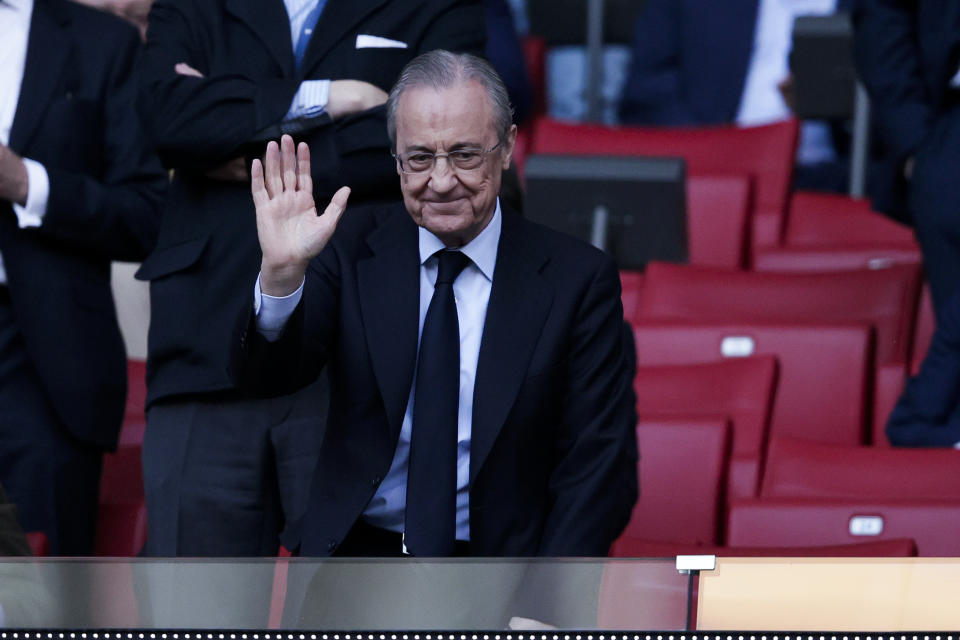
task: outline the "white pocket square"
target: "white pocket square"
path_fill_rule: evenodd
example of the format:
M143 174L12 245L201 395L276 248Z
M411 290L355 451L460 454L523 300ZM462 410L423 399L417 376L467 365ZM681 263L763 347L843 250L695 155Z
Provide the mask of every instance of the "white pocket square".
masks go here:
M361 34L357 34L356 43L355 47L358 49L363 48L399 48L404 49L408 48L407 43L400 41L373 35Z

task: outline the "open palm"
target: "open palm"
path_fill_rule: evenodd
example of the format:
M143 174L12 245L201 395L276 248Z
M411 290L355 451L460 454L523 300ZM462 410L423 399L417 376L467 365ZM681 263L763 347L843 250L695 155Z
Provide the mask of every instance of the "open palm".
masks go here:
M264 163L254 159L251 169L251 189L256 211L258 235L263 257L261 276L261 284L265 293L285 295L291 283L295 290L301 281L307 265L328 243L346 206L350 191L349 187L343 187L336 192L322 215L318 216L312 192L309 147L302 142L295 151L293 139L284 134L279 145L273 141L268 143Z

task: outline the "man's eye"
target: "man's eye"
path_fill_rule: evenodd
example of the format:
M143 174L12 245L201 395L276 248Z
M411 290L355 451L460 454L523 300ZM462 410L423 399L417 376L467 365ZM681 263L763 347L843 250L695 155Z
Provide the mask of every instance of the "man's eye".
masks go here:
M458 150L450 153L451 158L456 162L461 163L469 163L475 161L480 155L476 150Z
M415 165L422 166L432 163L433 159L433 155L426 153L419 153L408 156L407 160L411 165Z

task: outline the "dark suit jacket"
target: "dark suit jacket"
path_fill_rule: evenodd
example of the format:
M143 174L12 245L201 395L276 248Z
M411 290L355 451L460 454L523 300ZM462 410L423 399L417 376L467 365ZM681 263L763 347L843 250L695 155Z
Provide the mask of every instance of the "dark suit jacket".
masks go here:
M888 419L886 431L890 443L897 446L936 447L951 447L960 441L960 295L955 295L946 305L938 319L937 328L919 374L908 381L904 392Z
M137 275L151 281L152 320L149 339L148 402L176 394L210 392L232 388L225 369L228 357L222 336L229 331L234 319L248 306L260 259L249 183L222 182L206 178L206 171L237 155L263 154L263 137L275 134L302 79L355 79L368 81L388 92L404 64L420 53L439 48L483 54L484 16L481 0L329 0L313 34L300 72L295 74L289 22L281 0L158 0L152 8L141 75L140 105L164 162L176 170L157 248ZM324 116L298 138L310 143L315 196L323 208L335 189L348 184L353 190L352 203L399 198L395 165L389 153L383 107L332 122ZM407 48L355 48L358 34L374 35L407 43ZM174 65L184 61L206 75L203 79L176 75Z
M901 214L906 208L906 182L902 171L907 158L916 155L933 129L937 119L950 105L946 102L949 82L960 64L960 3L943 0L856 0L853 14L855 29L854 53L858 74L870 94L873 118L887 151L887 157L876 184L887 187L877 193L874 204L881 211Z
M626 524L637 495L632 376L625 359L618 273L609 257L589 246L504 211L498 255L477 367L470 458L470 552L478 556L603 556ZM265 391L278 392L311 379L325 361L330 364L331 411L307 511L301 525L303 555L330 555L360 515L391 466L413 377L417 353L419 265L417 227L401 204L346 212L331 243L309 267L303 298L279 341L269 344L248 326L250 311L242 319L242 336L235 341L237 376ZM297 540L283 541L293 549Z
M46 165L50 183L48 208L41 228L20 230L10 204L0 201L0 247L18 322L27 350L53 406L71 433L82 441L114 448L124 412L126 359L110 287L110 259L141 260L155 243L167 175L144 141L133 106L132 68L141 42L135 29L116 17L63 0L36 0L32 17L24 75L9 145L17 153Z
M625 83L620 112L624 124L689 126L732 123L736 118L752 56L759 1L755 0L647 0L636 24L630 69ZM837 7L841 11L849 8L849 0L838 0Z

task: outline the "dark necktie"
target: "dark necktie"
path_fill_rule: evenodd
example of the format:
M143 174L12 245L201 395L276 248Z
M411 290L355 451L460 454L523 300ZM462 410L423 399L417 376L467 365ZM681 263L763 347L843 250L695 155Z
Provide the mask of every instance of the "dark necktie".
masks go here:
M456 523L457 445L460 359L458 318L452 283L471 260L462 251L438 251L439 266L435 290L424 321L417 368L405 511L405 544L410 553L417 556L449 556L453 554Z
M294 47L295 66L298 71L302 64L306 51L308 45L317 22L325 6L327 0L319 0L314 8L308 14L299 32L297 41Z

